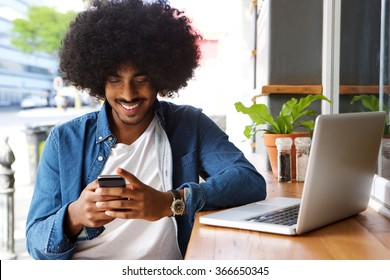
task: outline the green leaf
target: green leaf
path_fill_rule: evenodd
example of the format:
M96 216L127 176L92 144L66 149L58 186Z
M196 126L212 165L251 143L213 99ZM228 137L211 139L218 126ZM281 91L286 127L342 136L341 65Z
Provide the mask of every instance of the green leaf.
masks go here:
M253 125L249 125L247 126L246 126L244 131L244 135L249 139L253 133L252 132L254 127Z
M280 134L285 134L292 133L293 127L293 120L292 116L288 115L281 115L283 116L278 116L276 119L276 121L278 125L278 131L274 132Z
M279 115L282 116L284 116L291 115L294 110L294 109L297 105L298 102L296 98L292 98L286 102L282 105L282 108Z
M295 120L297 120L303 117L312 116L318 114L313 110L309 109L298 113L295 117Z
M313 101L322 100L332 103L328 98L322 95L308 95L299 99L299 101L294 97L290 99L283 104L279 114L275 119L270 113L268 107L264 104L254 104L250 107L246 107L240 102L236 102L235 105L237 112L241 112L248 115L253 121L255 126L265 124L266 124L272 127L269 129L259 129L268 133L287 134L292 133L297 127L303 127L311 132L314 127L314 120L305 121L299 120L303 117L311 116L317 113L311 109L307 109ZM246 128L245 132L247 137L252 133L252 134L258 131L253 131Z
M313 121L315 120L308 120L306 121L302 121L300 122L305 129L311 133L314 129L315 122Z
M319 94L314 94L316 95L308 95L305 97L300 99L296 106L293 108L292 113L293 118L295 119L299 118L303 110L310 106L312 102L319 100L323 100L327 101L331 103L331 102L328 98L323 95Z
M364 95L356 95L352 98L351 103L352 104L358 101L361 101L362 105L366 108L371 111L379 111L379 98L374 95L366 95L362 94ZM383 104L383 111L388 111L388 106L387 108L386 104Z
M237 102L236 101L235 106L237 112L241 112L248 115L255 124L255 125L268 124L272 126L272 127L277 126L272 116L269 111L267 106L263 104L254 104L250 107L245 107L241 102Z
M377 96L373 95L367 95L364 94L360 95L355 95L352 99L350 103L352 104L356 102L360 101L364 107L370 111L379 111L379 99ZM390 130L389 117L387 114L386 119L386 124L384 130L384 134L386 135L390 135ZM384 112L389 112L387 104L383 104L382 108Z

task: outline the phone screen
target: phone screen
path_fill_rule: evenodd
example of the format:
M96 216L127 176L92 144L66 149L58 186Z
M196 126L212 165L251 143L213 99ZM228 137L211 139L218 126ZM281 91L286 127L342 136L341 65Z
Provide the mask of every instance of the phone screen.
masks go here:
M98 178L98 182L100 187L125 187L126 183L124 178L118 175L100 175Z

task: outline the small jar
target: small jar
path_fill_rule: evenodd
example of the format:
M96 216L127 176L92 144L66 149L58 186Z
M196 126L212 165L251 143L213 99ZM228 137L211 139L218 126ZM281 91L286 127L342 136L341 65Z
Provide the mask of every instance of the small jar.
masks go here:
M308 137L297 137L294 142L296 150L296 181L298 181L302 182L305 180L307 165L308 162L311 143L311 139Z
M291 152L292 140L289 136L284 138L277 138L275 143L277 147L278 153L278 181L281 182L291 182L292 178L291 156Z

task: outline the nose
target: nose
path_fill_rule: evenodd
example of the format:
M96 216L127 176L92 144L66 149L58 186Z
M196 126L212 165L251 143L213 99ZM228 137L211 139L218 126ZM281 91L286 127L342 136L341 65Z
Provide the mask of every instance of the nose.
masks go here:
M135 98L138 94L137 90L131 82L127 82L129 83L124 83L124 85L122 89L122 95L125 99L129 101Z

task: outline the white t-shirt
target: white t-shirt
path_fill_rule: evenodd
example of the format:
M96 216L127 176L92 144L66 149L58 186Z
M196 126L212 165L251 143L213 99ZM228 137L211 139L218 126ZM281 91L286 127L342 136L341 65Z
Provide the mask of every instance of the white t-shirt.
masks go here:
M135 219L116 219L104 226L105 230L101 235L91 240L78 243L72 259L178 259L182 258L178 246L176 224L173 217L165 217L157 221L151 222L145 220ZM162 186L158 164L157 154L156 150L158 146L155 142L155 127L157 121L155 117L147 129L135 142L130 145L118 143L110 150L110 155L101 173L102 174L116 174L115 170L118 166L128 171L133 174L146 185L153 187L158 190L162 191Z

